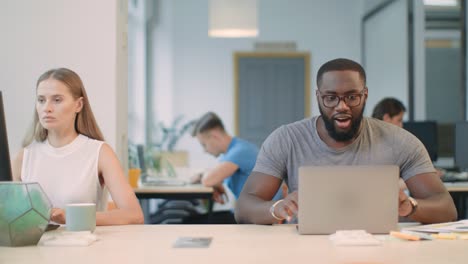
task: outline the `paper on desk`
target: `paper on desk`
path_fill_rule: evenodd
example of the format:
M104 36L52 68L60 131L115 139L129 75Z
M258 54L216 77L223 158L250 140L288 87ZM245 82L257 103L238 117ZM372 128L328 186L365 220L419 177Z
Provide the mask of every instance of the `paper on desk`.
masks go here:
M65 231L63 232L58 232L55 234L51 234L51 236L41 240L39 245L44 246L88 246L99 239L97 236L89 231L73 232L69 232Z
M403 230L407 230L414 231L432 233L449 233L453 232L458 233L468 233L468 220L460 220L460 221L435 224L426 225L418 226L413 227L403 228Z

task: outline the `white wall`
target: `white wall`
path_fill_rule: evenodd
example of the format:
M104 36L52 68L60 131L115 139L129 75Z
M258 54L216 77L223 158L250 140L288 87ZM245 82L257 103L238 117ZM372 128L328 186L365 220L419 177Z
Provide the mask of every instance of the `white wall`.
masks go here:
M233 51L252 51L255 41L295 41L300 51L311 52L312 115L319 114L314 94L316 73L321 64L329 60L339 57L346 57L360 62L361 17L363 12L362 1L330 0L296 0L292 1L276 0L260 0L258 9L260 34L257 38L243 39L217 39L208 37L208 0L189 1L179 0L161 0L161 4L172 5L171 8L161 8L171 12L168 23L171 33L166 33L170 38L168 48L168 54L172 54L172 58L166 61L171 62L158 67L170 67L166 75L161 76L165 81L159 81L172 85L173 90L172 109L174 118L182 113L187 119L196 118L205 112L211 110L217 112L224 121L228 131L232 133L234 129L234 108ZM177 149L189 149L192 166L209 166L214 164L214 159L203 152L196 140L186 135L178 145ZM156 64L155 71L156 77L158 68Z
M121 144L126 141L126 118L127 114L126 101L126 77L127 72L126 49L126 20L127 14L126 1L62 0L11 0L2 2L0 10L0 32L2 32L2 42L0 50L0 78L4 94L6 117L11 152L14 156L20 149L22 139L32 119L35 100L35 83L40 74L51 68L60 67L67 67L77 72L81 77L87 90L94 113L108 143L118 152L119 156L124 157L127 148ZM118 116L123 117L119 121Z

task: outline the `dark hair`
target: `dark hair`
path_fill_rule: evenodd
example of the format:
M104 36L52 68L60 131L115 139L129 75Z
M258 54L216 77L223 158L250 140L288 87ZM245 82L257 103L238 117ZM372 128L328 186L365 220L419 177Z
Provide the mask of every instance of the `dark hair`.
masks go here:
M384 98L378 103L377 104L374 109L372 115L373 118L376 118L382 120L384 115L387 114L391 117L393 117L401 113L406 111L406 109L402 102L397 99L393 98Z
M366 76L365 71L361 65L355 61L343 58L339 58L327 62L320 67L317 74L317 86L320 87L321 85L323 73L324 75L326 72L335 71L343 71L347 70L354 71L358 72L365 86L366 84Z
M223 131L225 131L224 126L221 120L215 113L211 112L207 112L207 113L202 116L202 117L198 119L193 128L192 132L192 136L194 136L194 137L199 134L213 129L219 129Z

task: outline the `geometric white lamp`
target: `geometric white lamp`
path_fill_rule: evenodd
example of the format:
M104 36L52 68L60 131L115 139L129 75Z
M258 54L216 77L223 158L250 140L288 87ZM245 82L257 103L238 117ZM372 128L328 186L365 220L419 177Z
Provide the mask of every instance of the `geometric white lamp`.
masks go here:
M257 9L257 0L209 0L209 31L208 33L210 37L223 37L227 38L248 37L256 37L258 34Z

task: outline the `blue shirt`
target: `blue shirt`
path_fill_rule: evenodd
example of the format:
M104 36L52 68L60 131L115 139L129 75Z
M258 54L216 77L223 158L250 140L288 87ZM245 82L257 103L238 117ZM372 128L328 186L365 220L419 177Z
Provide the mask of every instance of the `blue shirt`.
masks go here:
M223 181L228 186L235 196L237 200L238 199L245 183L252 170L255 165L257 156L259 150L257 146L245 140L235 137L233 137L231 142L228 147L227 151L219 157L219 162L231 162L237 165L239 167L234 174ZM274 199L279 199L277 194ZM281 192L280 188L279 195Z

